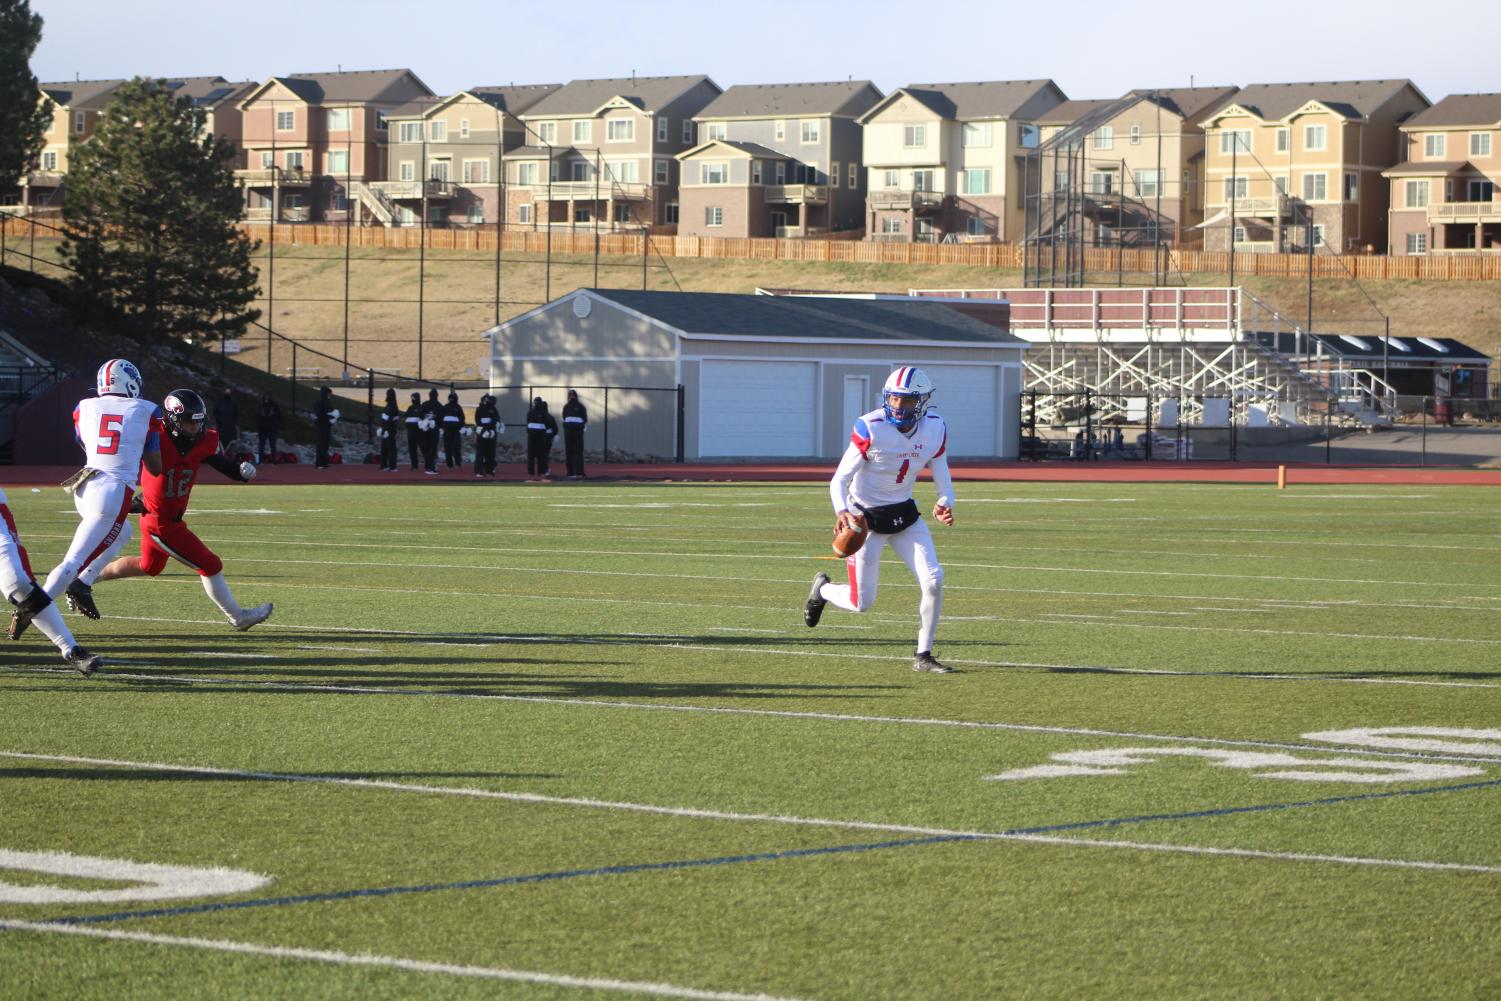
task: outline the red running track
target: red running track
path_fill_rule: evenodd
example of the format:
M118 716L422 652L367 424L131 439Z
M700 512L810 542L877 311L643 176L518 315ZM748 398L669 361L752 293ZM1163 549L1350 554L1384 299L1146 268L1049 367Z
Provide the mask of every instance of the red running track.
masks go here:
M1278 465L1203 461L1191 462L1060 462L958 463L950 466L954 479L961 481L1018 482L1131 482L1276 483ZM588 482L828 482L835 463L814 464L774 463L715 464L593 464ZM493 481L476 480L469 465L429 475L405 467L386 474L373 465L345 464L319 470L309 465L262 466L258 482L275 485L344 484L472 484L543 482L529 479L521 464L501 464ZM1288 464L1286 470L1288 485L1339 484L1449 484L1501 487L1501 470L1446 467L1387 466L1344 466ZM0 487L40 487L57 485L78 467L74 466L0 466ZM560 478L550 483L562 489L579 483ZM210 472L205 481L213 484L220 478Z

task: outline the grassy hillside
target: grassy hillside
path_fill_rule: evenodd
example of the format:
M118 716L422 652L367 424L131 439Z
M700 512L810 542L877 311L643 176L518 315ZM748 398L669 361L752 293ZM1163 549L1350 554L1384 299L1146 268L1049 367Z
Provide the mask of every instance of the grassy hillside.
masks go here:
M461 379L478 377L486 345L479 335L497 320L495 257L471 251L428 251L421 269L417 252L379 248L356 248L347 267L340 248L290 246L279 248L273 266L261 258L263 292L274 293L274 304L262 302L278 332L341 359L347 347L351 367L395 368L413 377L420 371L428 379ZM1501 349L1501 288L1494 283L1321 280L1314 283L1314 328L1357 334L1379 334L1383 328L1379 310L1390 316L1394 336L1453 336L1493 356ZM897 292L914 287L944 288L1014 286L1021 284L1020 272L976 267L826 263L652 257L644 271L648 289L747 293L759 286ZM508 318L581 286L641 288L644 269L640 258L603 258L597 276L592 259L555 255L550 280L539 256L510 254L500 272L500 318ZM1248 291L1300 322L1307 316L1307 285L1303 279L1251 276L1238 282ZM265 340L252 336L239 360L252 367L266 368ZM336 374L338 366L321 359L299 358L297 366L316 379ZM1216 285L1226 282L1223 274L1172 275L1173 284ZM290 352L277 348L270 365L277 375L288 375Z

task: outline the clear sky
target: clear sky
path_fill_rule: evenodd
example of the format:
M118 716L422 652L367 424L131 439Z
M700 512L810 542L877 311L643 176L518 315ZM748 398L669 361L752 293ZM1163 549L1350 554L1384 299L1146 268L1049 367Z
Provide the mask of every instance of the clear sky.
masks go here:
M423 2L410 0L30 0L47 23L31 68L44 81L127 77L221 75L233 80L262 80L279 73L408 67L439 95L476 85L564 82L577 78L706 73L720 85L870 79L886 93L908 83L1053 78L1074 99L1113 97L1131 88L1410 77L1433 102L1450 93L1501 92L1501 62L1495 57L1501 7L1495 0L1473 4L1443 28L1432 7L1391 0L1263 0L1246 4L1154 0L1150 2L1059 0L924 3L919 0L868 0L726 3L721 0Z

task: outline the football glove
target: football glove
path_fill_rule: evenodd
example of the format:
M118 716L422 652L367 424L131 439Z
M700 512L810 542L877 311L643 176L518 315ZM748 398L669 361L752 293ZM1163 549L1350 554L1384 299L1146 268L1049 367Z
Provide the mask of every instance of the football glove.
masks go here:
M239 469L242 476L247 481L253 480L256 476L258 472L257 466L250 462L240 462Z

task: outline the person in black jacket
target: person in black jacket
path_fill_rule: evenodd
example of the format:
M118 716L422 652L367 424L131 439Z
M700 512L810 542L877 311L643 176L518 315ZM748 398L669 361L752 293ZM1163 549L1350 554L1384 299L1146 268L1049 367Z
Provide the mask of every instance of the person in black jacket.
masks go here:
M437 475L436 465L439 440L439 429L442 418L442 408L436 389L430 389L428 398L421 405L421 418L419 425L422 432L422 448L425 474Z
M500 417L495 398L488 394L482 397L475 415L476 438L475 459L475 478L487 477L494 478L496 468L497 436L505 431L505 426Z
M567 401L562 411L565 448L566 476L571 479L584 479L584 435L587 425L587 411L580 402L576 391L571 389L567 393Z
M548 411L548 404L540 397L536 397L527 415L527 440L528 474L550 479L549 462L549 454L553 440L558 430L556 421Z
M411 393L411 405L405 410L404 421L407 432L407 445L411 469L414 471L418 469L421 443L421 394L415 391Z
M281 414L279 406L270 393L266 393L261 400L256 413L256 421L258 462L263 463L270 462L274 464L277 458L276 450Z
M387 388L385 404L379 415L379 425L377 430L380 446L380 471L395 471L397 467L397 434L402 422L403 415L399 407L394 389Z
M448 468L454 468L462 464L462 456L461 433L467 425L464 411L458 400L457 392L451 390L446 403L442 409L442 438L445 463Z
M340 414L333 401L330 387L322 386L315 410L315 467L321 469L329 466L329 450L333 425L338 421Z
M214 409L214 422L224 453L233 456L237 450L238 430L238 407L230 388L226 385L220 398L216 403Z

